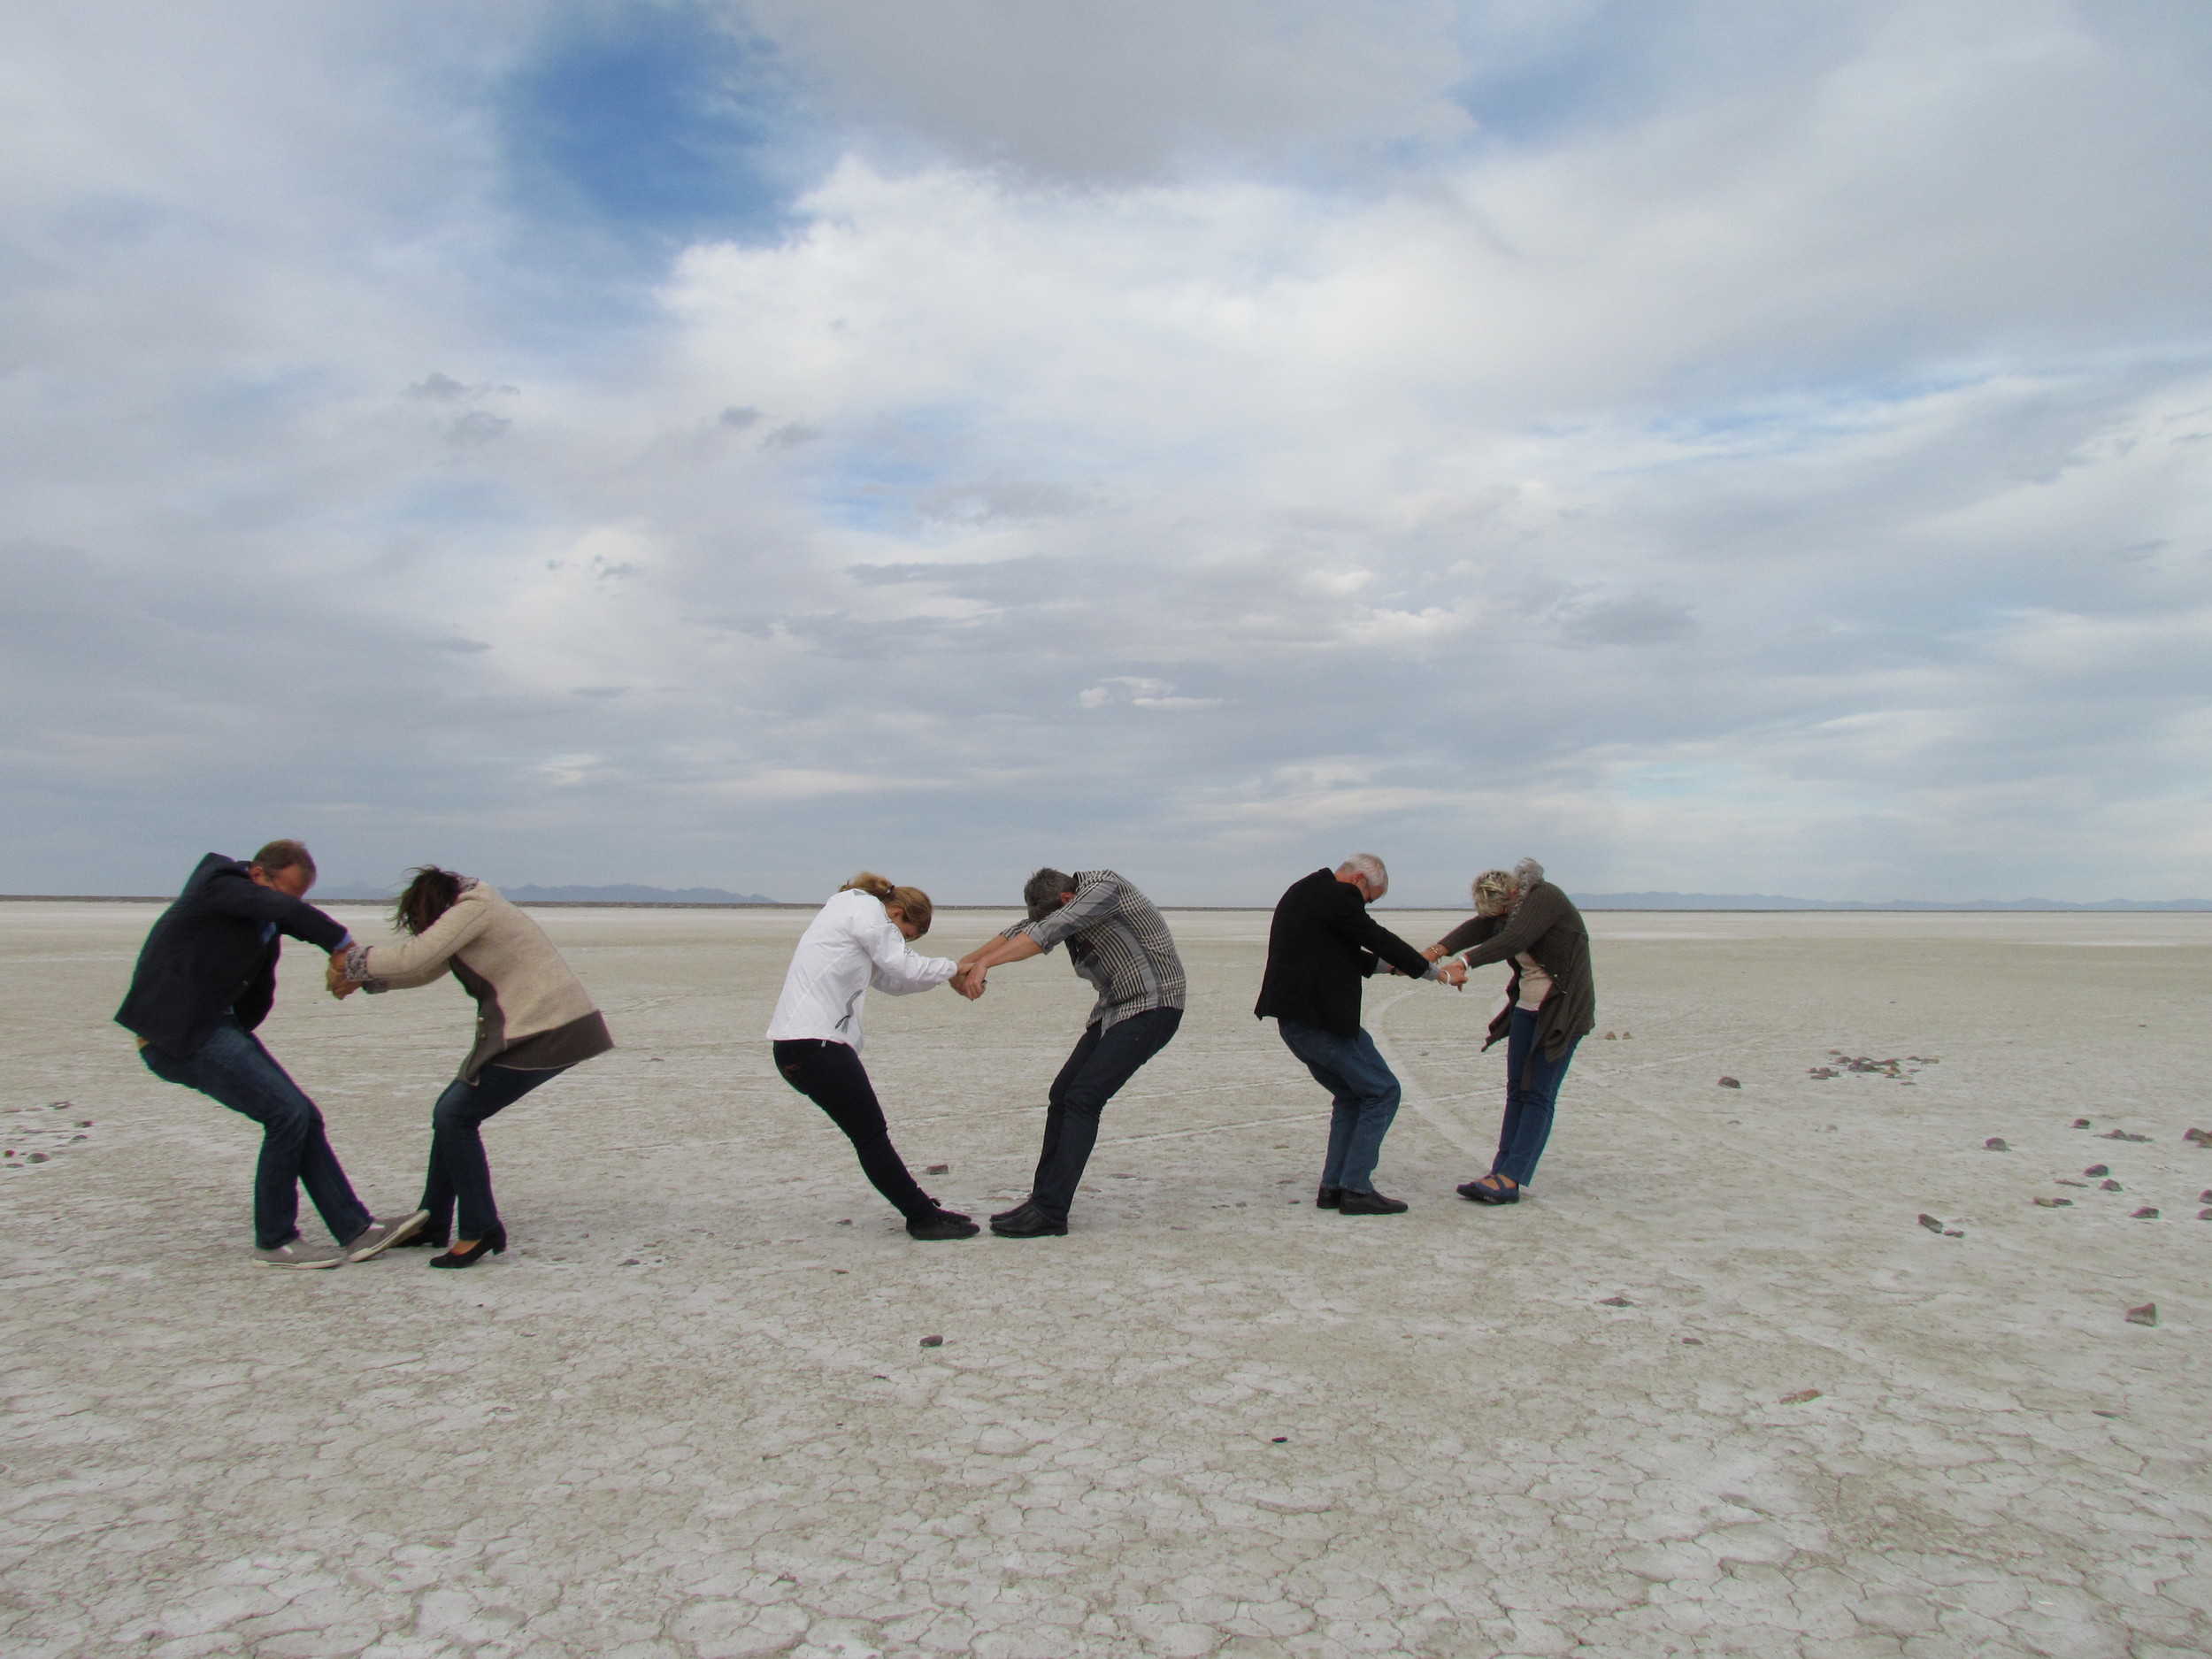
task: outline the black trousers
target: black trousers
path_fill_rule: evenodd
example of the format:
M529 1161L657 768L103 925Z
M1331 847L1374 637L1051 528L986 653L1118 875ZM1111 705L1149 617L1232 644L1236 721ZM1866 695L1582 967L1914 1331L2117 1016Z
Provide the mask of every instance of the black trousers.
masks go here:
M910 1222L937 1214L937 1203L918 1186L891 1142L882 1110L857 1053L846 1043L820 1040L774 1041L772 1051L779 1071L792 1087L814 1102L850 1140L866 1179Z
M1032 1201L1037 1209L1060 1221L1067 1217L1095 1141L1103 1105L1177 1033L1184 1010L1165 1007L1129 1016L1102 1033L1097 1025L1087 1026L1050 1087L1042 1148L1033 1187Z

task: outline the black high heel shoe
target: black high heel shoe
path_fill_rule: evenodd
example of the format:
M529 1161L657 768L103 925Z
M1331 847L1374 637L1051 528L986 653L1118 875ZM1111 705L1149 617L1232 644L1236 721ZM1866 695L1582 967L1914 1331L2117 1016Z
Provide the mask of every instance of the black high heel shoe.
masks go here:
M473 1266L488 1255L503 1253L507 1243L503 1224L496 1224L469 1249L449 1248L445 1253L433 1258L427 1264L433 1268L458 1269Z

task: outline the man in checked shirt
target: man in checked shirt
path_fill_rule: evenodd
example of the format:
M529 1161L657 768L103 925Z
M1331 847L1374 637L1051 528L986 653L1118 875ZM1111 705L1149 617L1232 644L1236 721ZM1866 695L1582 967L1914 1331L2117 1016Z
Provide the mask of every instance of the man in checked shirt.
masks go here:
M1022 1205L990 1219L994 1234L1018 1238L1065 1235L1070 1209L1094 1144L1103 1105L1173 1037L1182 1018L1187 981L1171 935L1156 908L1133 886L1110 870L1066 873L1047 867L1032 875L1023 892L1028 918L962 959L953 984L972 997L981 995L989 967L1041 955L1064 941L1071 965L1099 994L1082 1035L1050 1087L1042 1147L1031 1195Z

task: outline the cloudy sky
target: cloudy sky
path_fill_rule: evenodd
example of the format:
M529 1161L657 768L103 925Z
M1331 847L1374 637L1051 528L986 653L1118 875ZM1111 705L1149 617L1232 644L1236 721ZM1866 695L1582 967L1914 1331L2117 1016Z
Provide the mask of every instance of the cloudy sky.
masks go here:
M2212 896L2212 14L2197 0L1918 0L1793 7L1741 0L810 0L622 4L18 1L0 21L1 891L172 890L200 852L303 834L332 879L383 881L430 859L506 882L713 885L804 899L865 864L955 902L1005 899L1036 863L1121 868L1164 900L1249 903L1356 848L1392 862L1395 902L1452 902L1477 868L1534 852L1570 887L1920 898Z

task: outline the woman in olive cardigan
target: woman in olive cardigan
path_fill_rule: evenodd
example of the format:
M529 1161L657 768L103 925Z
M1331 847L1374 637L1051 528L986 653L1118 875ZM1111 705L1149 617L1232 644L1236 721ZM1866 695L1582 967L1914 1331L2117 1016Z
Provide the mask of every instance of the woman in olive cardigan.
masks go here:
M445 1245L458 1206L458 1238L430 1266L464 1268L506 1248L506 1234L495 1208L480 1127L488 1118L570 1067L614 1047L603 1017L549 939L529 917L486 883L432 866L419 869L396 905L396 924L407 937L396 943L351 947L331 956L329 987L341 999L358 988L373 994L426 985L450 973L479 1004L476 1040L457 1076L434 1103L428 1172L421 1208L430 1215L416 1242Z
M1511 965L1506 1003L1490 1025L1486 1050L1502 1038L1508 1042L1507 1095L1499 1149L1489 1174L1456 1188L1471 1201L1497 1205L1517 1202L1548 1141L1559 1088L1578 1043L1594 1025L1594 990L1587 933L1579 913L1562 889L1545 880L1541 865L1525 858L1511 874L1492 870L1475 879L1473 895L1478 913L1424 953L1432 960L1456 955L1471 968L1503 960Z

